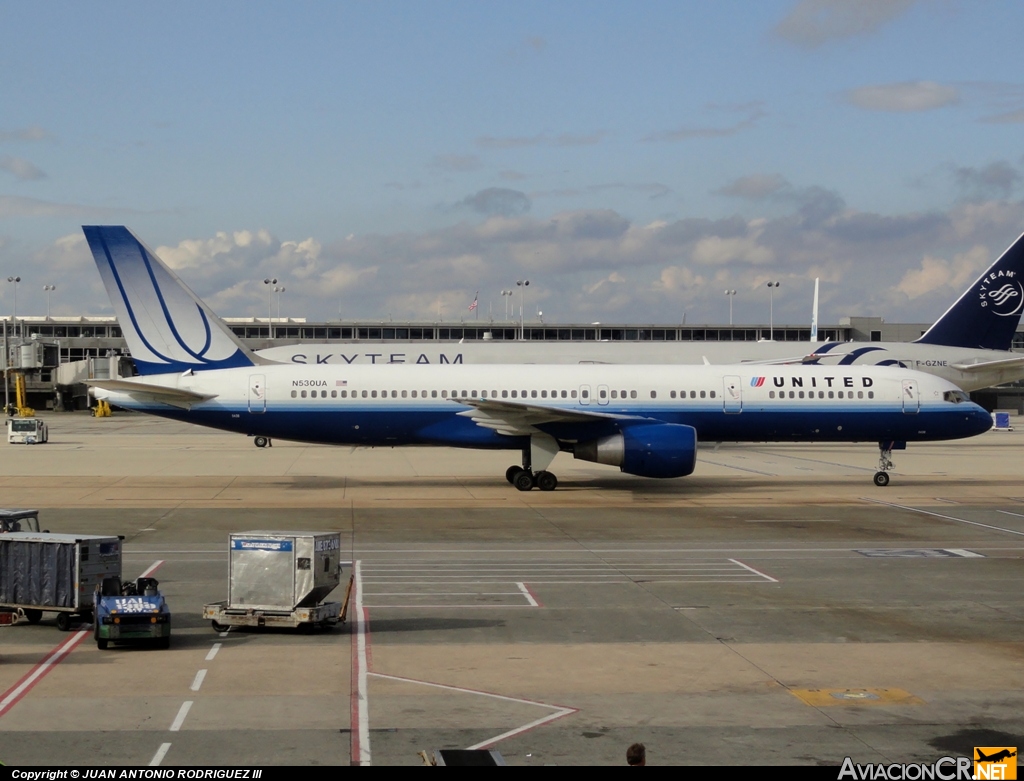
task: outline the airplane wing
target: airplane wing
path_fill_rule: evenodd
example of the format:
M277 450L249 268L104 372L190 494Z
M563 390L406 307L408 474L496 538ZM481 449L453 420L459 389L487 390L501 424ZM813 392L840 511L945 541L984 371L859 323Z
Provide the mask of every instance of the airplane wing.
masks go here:
M122 380L92 380L86 382L89 386L113 392L126 394L141 401L153 401L188 410L194 405L215 398L217 394L202 394L187 390Z
M976 363L954 363L950 364L951 368L967 373L1011 368L1024 365L1024 355L1016 355L1015 357L1002 359L991 361L984 361Z
M647 420L643 417L586 411L564 409L533 404L490 399L452 398L453 402L469 406L473 408L457 414L470 418L479 426L492 429L503 435L512 436L527 436L541 432L539 426L552 423L565 424L607 423L612 421Z

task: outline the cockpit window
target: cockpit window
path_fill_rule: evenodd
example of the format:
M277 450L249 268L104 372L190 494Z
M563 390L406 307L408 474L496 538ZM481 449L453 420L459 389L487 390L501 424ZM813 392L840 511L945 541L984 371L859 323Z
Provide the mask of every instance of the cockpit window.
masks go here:
M945 391L943 395L944 401L957 404L969 401L969 395L962 391L955 390L953 391Z

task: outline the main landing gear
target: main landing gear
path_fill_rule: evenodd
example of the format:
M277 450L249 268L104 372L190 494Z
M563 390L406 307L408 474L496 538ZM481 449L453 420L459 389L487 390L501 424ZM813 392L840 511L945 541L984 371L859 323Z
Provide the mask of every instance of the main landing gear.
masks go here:
M272 443L270 438L265 436L254 436L254 445L259 448L272 447Z
M523 449L523 466L514 465L509 467L506 472L506 479L520 491L529 491L536 487L542 491L554 491L558 483L557 477L545 468L551 464L555 455L560 449L556 439L547 435L533 435L529 446Z
M890 481L888 470L894 469L894 465L891 459L892 452L891 443L879 443L879 450L880 454L879 463L879 471L875 473L873 480L875 485L880 487L884 487L888 485Z

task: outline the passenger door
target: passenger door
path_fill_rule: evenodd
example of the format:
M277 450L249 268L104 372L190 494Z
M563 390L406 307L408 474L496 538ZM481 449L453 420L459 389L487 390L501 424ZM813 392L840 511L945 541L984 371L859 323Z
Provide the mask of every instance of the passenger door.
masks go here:
M903 412L906 414L918 414L920 407L919 388L916 380L905 379L902 383L902 392Z
M727 414L736 414L742 412L742 398L740 377L735 375L728 375L723 378L723 398L724 412Z
M266 412L266 380L265 375L260 374L258 375L249 375L248 388L248 411L253 414L261 414Z

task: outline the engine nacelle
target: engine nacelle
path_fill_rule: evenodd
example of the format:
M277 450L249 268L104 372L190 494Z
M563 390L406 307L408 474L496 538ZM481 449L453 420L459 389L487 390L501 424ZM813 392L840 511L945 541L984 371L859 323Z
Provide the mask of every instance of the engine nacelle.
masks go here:
M687 476L695 470L697 443L696 430L690 426L675 424L641 424L627 427L620 432L600 439L577 444L573 449L575 458L620 467L621 471L643 477L665 478Z

